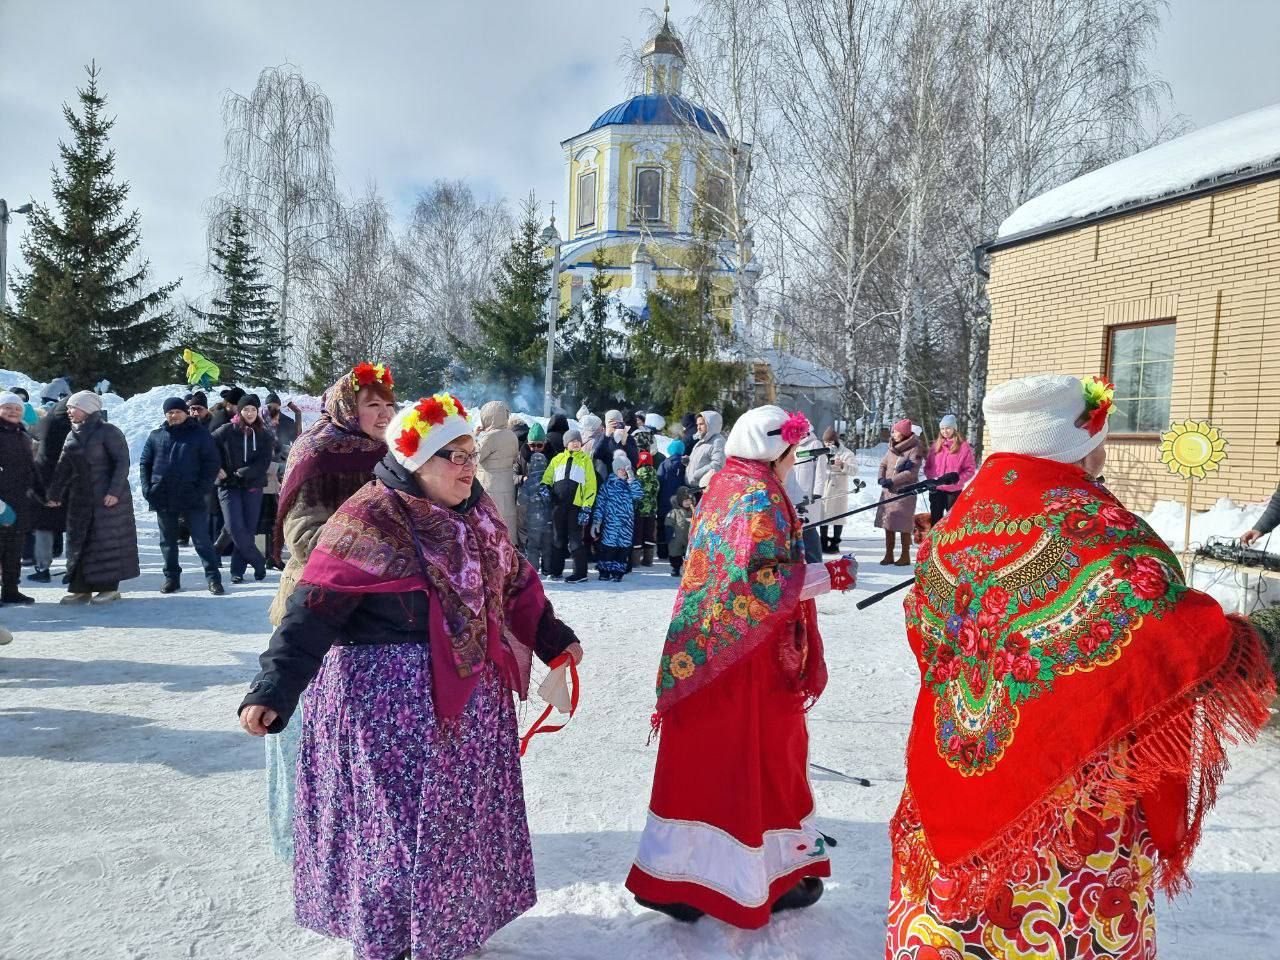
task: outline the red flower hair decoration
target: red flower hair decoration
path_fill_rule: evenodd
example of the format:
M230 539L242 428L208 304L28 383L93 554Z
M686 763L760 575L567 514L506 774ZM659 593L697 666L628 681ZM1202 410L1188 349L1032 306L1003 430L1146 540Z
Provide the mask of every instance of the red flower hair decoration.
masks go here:
M357 389L376 383L380 383L389 388L395 386L390 368L383 364L374 365L366 361L355 366L352 372L352 383Z

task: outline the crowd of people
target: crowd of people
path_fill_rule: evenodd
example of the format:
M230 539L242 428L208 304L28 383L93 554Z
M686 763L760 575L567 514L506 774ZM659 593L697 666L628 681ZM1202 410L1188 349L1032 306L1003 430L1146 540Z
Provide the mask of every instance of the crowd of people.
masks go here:
M232 553L232 582L284 568L269 617L275 629L237 714L245 732L266 737L270 835L277 854L293 866L296 921L311 930L350 941L357 958L463 957L535 904L533 855L524 801L515 700L527 698L534 656L557 676L583 660L582 643L555 611L543 581L582 582L593 557L603 582L666 558L680 583L659 661L651 726L659 745L646 822L626 884L640 905L688 924L707 916L747 930L818 902L833 868L809 783L807 714L828 683L816 597L857 587L857 564L840 550L857 460L832 426L820 437L804 415L767 404L745 412L727 433L716 411L687 416L669 437L662 416L613 410L535 422L491 401L475 417L449 392L397 404L390 369L360 363L326 391L315 424L232 389L211 412L202 393L170 400L142 455L141 488L162 532L166 593L179 589L178 543L189 537L212 591L221 594L219 538ZM1145 958L1155 955L1154 891L1179 891L1226 766L1226 745L1257 736L1276 692L1268 636L1188 585L1170 548L1101 484L1113 392L1103 381L1044 376L1004 383L983 401L990 437L981 466L949 415L929 441L909 419L894 424L877 475L876 525L885 531L885 565L915 566L905 604L906 635L920 673L901 800L890 825L892 860L886 955L893 960L937 957L940 943L962 960L998 955ZM0 394L0 516L5 602L22 602L14 573L30 525L38 575L57 551L57 527L38 512L65 514L68 602L110 602L139 566L124 436L104 419L97 394L67 392L29 425L22 396ZM62 415L68 423L59 454L42 449ZM255 543L272 496L267 550ZM915 513L917 493L929 488L930 512ZM1073 943L1072 953L1043 952L1047 942Z

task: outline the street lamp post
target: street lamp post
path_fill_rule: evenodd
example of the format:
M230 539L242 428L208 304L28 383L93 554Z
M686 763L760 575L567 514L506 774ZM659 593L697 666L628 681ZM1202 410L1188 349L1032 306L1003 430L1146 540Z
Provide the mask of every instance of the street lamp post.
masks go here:
M562 240L555 226L554 211L551 216L550 224L544 230L541 236L544 247L550 247L552 251L552 271L550 288L547 299L548 323L548 335L544 387L544 416L550 418L552 411L555 338L560 301L560 290L559 277L561 265L561 248Z
M29 202L11 210L4 199L0 197L0 310L3 310L6 304L7 290L7 228L11 218L10 213L29 214L33 207Z

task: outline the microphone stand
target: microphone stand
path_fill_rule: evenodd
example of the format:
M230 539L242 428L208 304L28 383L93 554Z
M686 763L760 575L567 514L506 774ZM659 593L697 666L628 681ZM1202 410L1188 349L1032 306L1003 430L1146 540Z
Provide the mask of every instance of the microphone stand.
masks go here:
M804 529L809 529L820 526L833 524L834 522L858 513L877 508L883 505L911 497L916 497L921 493L931 490L944 483L955 482L944 477L933 479L928 479L912 484L893 496L842 513L805 524Z

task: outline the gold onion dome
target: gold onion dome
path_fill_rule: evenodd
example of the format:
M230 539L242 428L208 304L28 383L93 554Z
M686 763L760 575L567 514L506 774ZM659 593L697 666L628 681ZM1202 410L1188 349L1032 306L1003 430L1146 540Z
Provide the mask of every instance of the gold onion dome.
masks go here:
M659 30L643 49L642 54L646 56L653 54L670 54L684 59L685 54L683 45L671 28L668 20L664 17L663 24Z

